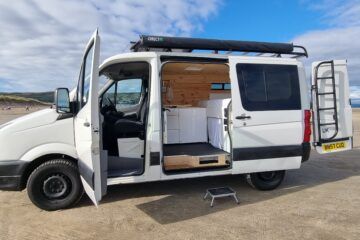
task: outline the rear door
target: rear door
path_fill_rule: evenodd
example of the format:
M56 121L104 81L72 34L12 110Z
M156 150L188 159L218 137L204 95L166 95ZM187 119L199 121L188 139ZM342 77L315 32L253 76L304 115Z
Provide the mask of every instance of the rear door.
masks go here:
M233 56L229 56L232 100L232 112L231 116L232 126L231 136L232 140L233 158L234 161L252 160L257 160L273 158L298 157L302 156L303 128L303 117L300 93L298 66L298 61L289 59L259 58L248 58ZM285 167L287 166L269 166L269 172L273 168ZM288 163L293 162L300 162L299 157L297 161L288 161ZM265 164L256 164L260 167L264 166Z
M106 155L104 159L99 156L103 152L100 147L99 126L99 93L98 95L99 63L100 39L98 35L98 31L95 32L88 43L84 54L77 92L78 112L74 120L75 136L76 149L78 154L78 165L81 178L85 191L94 204L98 206L98 203L106 192L107 168Z
M331 60L333 61L314 62L312 65L312 89L311 93L312 99L313 123L313 142L318 153L327 153L348 150L352 148L352 138L353 134L352 123L352 112L349 95L349 82L347 70L347 64L346 60Z

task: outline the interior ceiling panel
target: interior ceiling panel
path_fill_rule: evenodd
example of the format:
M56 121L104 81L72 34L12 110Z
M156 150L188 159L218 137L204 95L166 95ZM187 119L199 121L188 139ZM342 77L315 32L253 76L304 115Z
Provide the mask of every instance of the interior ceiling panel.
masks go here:
M219 75L228 74L228 66L224 64L211 64L191 63L169 63L164 66L163 70L163 74L180 74L178 73L189 75L206 74L214 74Z

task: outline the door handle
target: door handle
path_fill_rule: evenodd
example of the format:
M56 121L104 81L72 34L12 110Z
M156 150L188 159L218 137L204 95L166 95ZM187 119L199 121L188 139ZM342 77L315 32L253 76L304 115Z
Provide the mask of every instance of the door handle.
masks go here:
M247 116L244 114L240 116L236 116L236 119L240 120L251 119L251 116Z
M90 127L90 123L88 122L84 122L84 124L82 124L86 127Z

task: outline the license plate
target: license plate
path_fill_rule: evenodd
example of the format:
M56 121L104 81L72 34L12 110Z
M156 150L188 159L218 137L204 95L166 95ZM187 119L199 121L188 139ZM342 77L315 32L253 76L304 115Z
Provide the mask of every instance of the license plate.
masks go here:
M328 152L334 151L346 148L346 142L344 141L340 142L337 142L333 143L323 144L322 147L323 151Z

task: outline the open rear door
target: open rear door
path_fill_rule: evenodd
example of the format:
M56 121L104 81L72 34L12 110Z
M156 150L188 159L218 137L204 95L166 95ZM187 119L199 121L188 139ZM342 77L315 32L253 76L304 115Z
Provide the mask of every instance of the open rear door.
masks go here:
M88 43L84 54L77 92L78 110L79 110L74 120L75 136L75 140L78 157L78 165L81 178L85 191L96 206L106 192L107 168L106 158L101 158L100 155L102 151L100 147L99 126L99 94L98 96L99 62L100 40L97 30L95 32Z
M327 153L348 150L352 149L352 112L349 95L349 82L347 70L347 64L346 60L335 60L331 61L315 62L312 65L312 88L311 95L312 99L313 121L313 141L318 153Z

